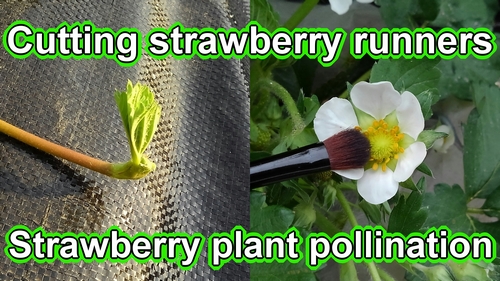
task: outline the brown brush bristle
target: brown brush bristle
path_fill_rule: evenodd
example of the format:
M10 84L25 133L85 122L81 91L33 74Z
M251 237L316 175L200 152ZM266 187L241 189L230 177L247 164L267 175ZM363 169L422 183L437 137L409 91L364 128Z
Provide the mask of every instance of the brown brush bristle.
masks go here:
M323 143L329 155L330 164L332 170L341 170L359 168L363 167L370 159L370 142L361 132L355 129L348 129L338 133L330 138L326 139Z

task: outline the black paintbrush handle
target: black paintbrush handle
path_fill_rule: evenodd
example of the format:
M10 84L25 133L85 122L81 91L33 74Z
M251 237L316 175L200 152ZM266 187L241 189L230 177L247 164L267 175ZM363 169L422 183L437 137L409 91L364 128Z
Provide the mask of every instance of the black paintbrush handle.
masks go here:
M277 182L283 181L310 174L320 172L327 171L331 169L329 157L328 153L323 143L318 143L294 150L255 161L251 163L250 174L250 183L251 189Z

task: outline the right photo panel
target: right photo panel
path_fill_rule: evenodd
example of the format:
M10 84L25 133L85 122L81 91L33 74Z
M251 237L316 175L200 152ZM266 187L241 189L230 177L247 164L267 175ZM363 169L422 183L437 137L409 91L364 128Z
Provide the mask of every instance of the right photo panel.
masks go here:
M250 44L244 49L250 60L250 225L251 237L245 237L243 255L250 266L250 280L429 281L500 280L500 262L497 257L500 233L500 55L497 50L500 30L500 3L492 0L411 0L405 1L371 0L250 0L250 22L247 28Z

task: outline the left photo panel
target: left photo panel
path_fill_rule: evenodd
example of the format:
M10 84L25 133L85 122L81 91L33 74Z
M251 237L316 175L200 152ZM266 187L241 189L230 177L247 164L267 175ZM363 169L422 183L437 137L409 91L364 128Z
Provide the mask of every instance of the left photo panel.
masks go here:
M250 20L250 0L231 0L77 1L30 0L0 2L0 139L0 280L250 280L249 264L231 262L215 269L210 254L210 236L229 232L238 226L249 229L249 85L250 63L248 58L230 58L189 55L192 32L183 33L182 28L195 30L242 29ZM175 26L180 27L180 33L174 36ZM206 44L206 52L213 46Z

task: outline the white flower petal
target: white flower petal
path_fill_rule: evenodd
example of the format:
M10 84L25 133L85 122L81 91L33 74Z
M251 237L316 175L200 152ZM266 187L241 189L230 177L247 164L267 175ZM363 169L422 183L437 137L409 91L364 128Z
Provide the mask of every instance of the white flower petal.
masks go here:
M367 169L364 173L363 177L357 182L357 186L359 194L370 204L380 204L390 199L397 193L398 189L398 182L393 179L393 174L392 170L388 169L384 172L380 170Z
M450 133L449 137L447 137L444 139L444 143L442 149L438 151L445 154L449 148L453 145L455 141L455 137L453 133Z
M357 2L367 4L367 3L371 3L375 0L357 0Z
M407 180L412 174L417 167L422 163L426 156L426 148L424 142L415 142L405 149L404 153L399 154L399 158L394 172L394 179L398 182L403 182Z
M454 144L455 140L455 136L453 131L450 126L444 125L440 125L434 130L437 132L443 132L448 134L448 136L444 138L437 139L434 143L432 147L434 149L438 152L441 153L447 153L448 148L452 146Z
M364 172L364 168L355 168L357 169L338 170L334 170L334 172L346 178L352 179L353 180L357 180L361 178L363 176Z
M446 125L441 125L437 127L434 131L438 132L442 132L445 133L450 134L452 131L450 127Z
M435 140L435 141L432 146L432 148L439 152L443 152L444 144L444 138L442 138Z
M346 13L349 9L352 3L352 0L330 0L331 9L336 13L340 15L342 15Z
M317 111L314 121L314 129L317 136L320 141L323 141L339 132L348 128L352 128L359 125L351 103L347 99L333 98L323 104Z
M350 96L354 106L363 111L369 114L377 120L384 119L387 115L395 110L401 103L401 96L393 87L391 83L386 81L374 83L363 82L356 83L351 90Z
M424 118L421 109L420 104L417 99L411 92L405 91L401 96L402 100L400 105L396 110L399 125L401 132L408 134L411 137L416 140L419 134L423 131L424 127Z

